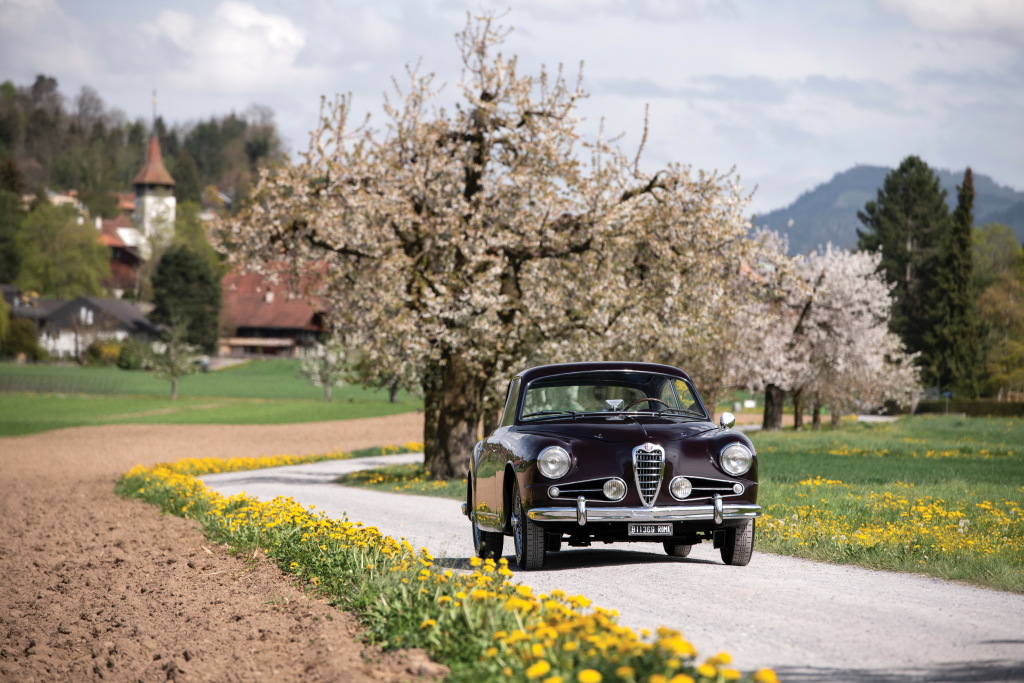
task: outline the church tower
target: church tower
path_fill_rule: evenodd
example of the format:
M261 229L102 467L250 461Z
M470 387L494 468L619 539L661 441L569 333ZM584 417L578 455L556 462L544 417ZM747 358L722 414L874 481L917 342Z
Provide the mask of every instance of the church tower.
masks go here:
M176 202L173 192L175 182L164 165L158 138L154 135L150 141L145 163L133 180L136 196L135 212L133 217L136 228L143 234L142 254L145 259L149 259L154 245L167 244L173 236L176 210Z

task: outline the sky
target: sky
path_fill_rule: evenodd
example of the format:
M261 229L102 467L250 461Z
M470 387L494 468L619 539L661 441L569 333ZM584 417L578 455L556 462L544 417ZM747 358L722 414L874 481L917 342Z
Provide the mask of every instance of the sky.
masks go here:
M29 86L40 73L55 77L71 108L83 85L93 88L108 106L123 110L129 119L152 119L154 89L159 113L168 123L184 125L261 105L269 107L290 152L306 150L322 98L351 92L355 109L381 125L384 97L411 66L445 84L437 104L452 104L462 72L454 35L465 26L467 13L496 12L512 30L502 50L517 55L523 73L563 67L570 76L581 70L588 97L579 108L583 135L622 134L619 143L631 157L636 153L647 114L649 131L641 166L651 172L673 162L708 171L734 171L751 197L750 212L761 213L788 205L801 194L859 163L894 167L913 153L934 168L960 172L967 167L1024 192L1024 0L402 0L0 0L0 80Z

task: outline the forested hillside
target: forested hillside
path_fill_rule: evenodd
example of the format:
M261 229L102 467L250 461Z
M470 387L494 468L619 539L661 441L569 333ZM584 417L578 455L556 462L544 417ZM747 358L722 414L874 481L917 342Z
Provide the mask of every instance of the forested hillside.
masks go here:
M844 248L856 247L857 241L857 229L864 229L856 213L863 210L867 202L875 200L877 193L890 169L886 167L861 165L837 174L831 180L804 193L789 206L755 217L754 221L757 226L765 226L789 236L790 254L805 253L829 242ZM1000 223L1010 228L1019 242L1024 242L1024 193L998 184L989 177L981 174L975 174L974 226L980 226L992 223ZM962 181L963 171L935 170L941 185L946 192L947 205L952 209L956 201L958 183Z
M210 199L219 192L236 208L260 166L282 159L283 152L271 109L254 105L244 112L213 116L206 120L169 123L159 116L150 121L139 119L130 122L122 110L107 107L98 91L86 86L72 96L61 92L56 78L40 74L32 84L21 85L6 81L0 84L0 168L5 168L5 185L20 184L19 192L39 195L45 189L60 191L75 189L92 214L111 217L116 209L112 192L131 192L132 179L145 157L146 144L153 131L159 137L165 165L176 181L175 193L179 202Z

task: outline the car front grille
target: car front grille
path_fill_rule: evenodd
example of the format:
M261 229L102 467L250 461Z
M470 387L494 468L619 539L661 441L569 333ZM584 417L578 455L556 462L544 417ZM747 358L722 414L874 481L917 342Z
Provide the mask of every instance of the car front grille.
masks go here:
M651 507L655 501L662 482L665 463L665 455L663 447L650 443L646 443L633 449L632 454L635 476L639 494L645 507Z

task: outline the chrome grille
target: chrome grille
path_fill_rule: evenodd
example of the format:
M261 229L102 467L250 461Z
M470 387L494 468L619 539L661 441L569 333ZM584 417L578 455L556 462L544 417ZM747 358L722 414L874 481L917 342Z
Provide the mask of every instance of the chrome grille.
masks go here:
M651 507L654 503L661 485L664 470L665 458L664 449L660 446L650 443L646 443L633 449L632 454L636 482L641 499L645 507Z

